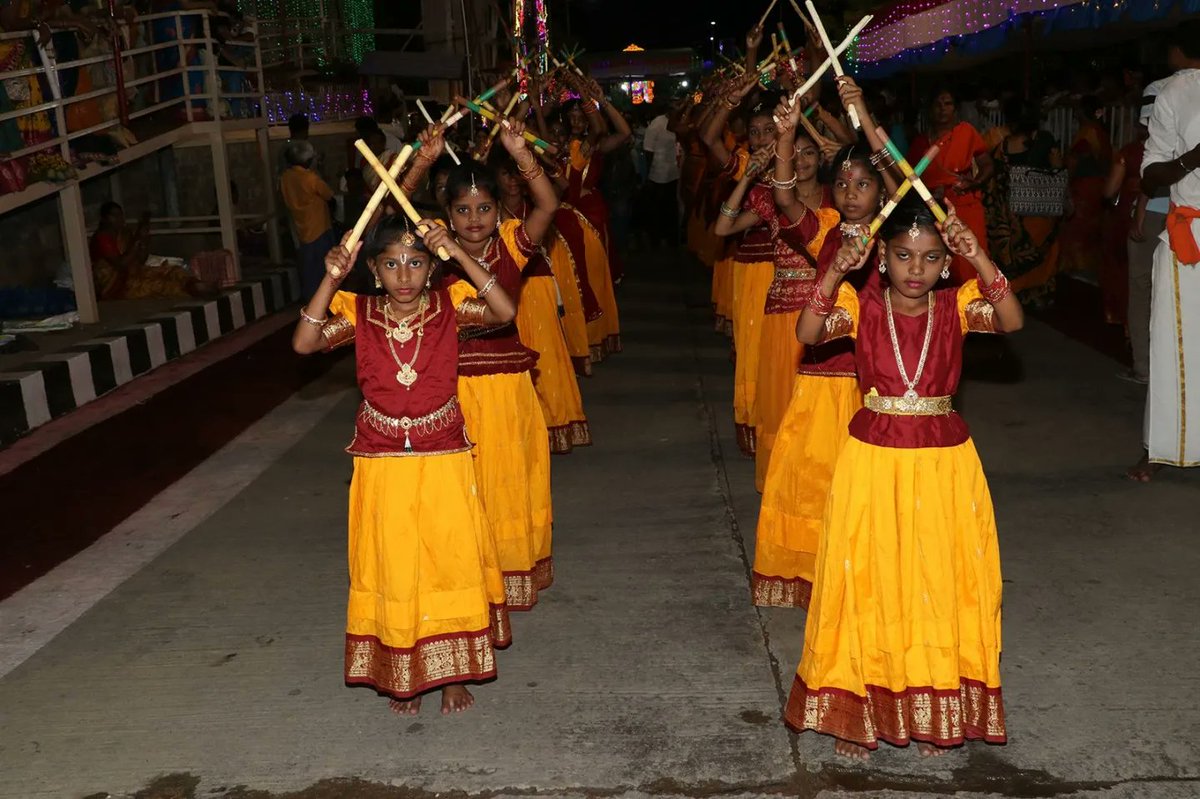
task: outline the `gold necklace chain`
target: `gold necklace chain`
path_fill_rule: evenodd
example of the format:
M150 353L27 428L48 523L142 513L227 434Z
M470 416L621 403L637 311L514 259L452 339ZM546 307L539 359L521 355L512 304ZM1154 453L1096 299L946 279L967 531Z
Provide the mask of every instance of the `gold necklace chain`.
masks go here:
M891 300L891 286L885 293L885 304L888 327L894 354L901 378L907 388L903 396L905 400L913 401L919 398L916 387L923 373L932 338L935 305L934 292L929 292L926 330L920 358L913 379L909 379L902 357L895 325Z
M387 299L383 300L386 337L390 354L398 367L395 377L398 383L409 389L419 379L419 374L414 368L420 353L426 319L425 314L429 306L428 294L422 293L417 311L401 320L397 320L397 327L394 332L390 326L392 317ZM407 322L415 316L419 316L415 331L417 341L411 361L406 363L401 360L396 351L394 341L401 338L400 330L404 330L407 336L403 341L411 340L414 334Z

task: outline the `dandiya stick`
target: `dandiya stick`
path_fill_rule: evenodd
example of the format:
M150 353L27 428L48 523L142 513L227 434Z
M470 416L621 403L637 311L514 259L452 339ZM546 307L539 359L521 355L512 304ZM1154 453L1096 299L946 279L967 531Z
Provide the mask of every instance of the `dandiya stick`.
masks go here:
M778 1L779 0L771 0L770 4L766 10L763 14L757 27L762 27L765 23L771 12L775 7Z
M798 81L800 78L800 72L795 57L795 53L792 49L782 22L781 21L778 25L780 39L783 43L784 49L787 54L790 68Z
M800 117L800 123L808 133L815 143L820 147L825 143L831 142L830 140L822 135L803 113Z
M503 116L507 117L512 111L519 99L518 93L513 92L509 102L504 109ZM501 125L495 124L489 134L489 141L494 141L499 132Z
M931 193L920 177L920 173L915 171L881 127L877 127L876 131L882 140L885 148L894 159L897 165L908 180L912 182L914 187L940 223L946 220L946 213L939 203L934 199ZM923 163L932 160L928 154L920 161Z
M345 246L348 251L352 251L360 240L375 213L389 191L386 185L382 180L375 190L347 239ZM386 172L393 180L401 173L405 164L421 146L421 141L410 144L406 144L394 160L391 166ZM444 127L448 128L460 119L463 114L454 114L444 122Z
M360 240L369 223L388 192L388 188L382 180L381 174L381 182L368 202L343 246L350 253ZM394 183L394 178L399 176L405 164L420 145L419 141L414 145L406 144L394 160L390 169L384 170L383 174L388 176ZM377 160L372 152L372 158L377 164ZM335 272L334 277L341 276ZM361 143L360 139L356 146Z
M745 69L743 65L730 59L722 54L720 54L720 58L726 62L729 66L735 69L740 73L744 73Z
M418 232L423 235L428 232L428 226L421 223L421 217L402 190L396 183L391 173L378 159L361 138L354 143L356 148L380 178L382 187L395 198L411 221L416 225ZM449 260L449 255L444 247L439 247L437 253L438 257L443 260Z
M500 122L499 117L493 112L481 106L473 101L467 100L459 96L455 96L455 102L486 118L498 123ZM557 152L557 148L527 131L523 132L523 138L539 149L553 154Z
M839 55L847 50L861 31L870 23L872 17L867 15L854 26L846 37L833 53L828 54L826 59L792 95L790 102L794 102L815 85L831 67L831 57L835 54Z
M428 123L435 124L430 114L420 99L416 99L416 103L421 113ZM445 141L445 145L447 152L456 165L461 165L461 160L459 159L449 141Z
M789 0L794 10L798 15L806 26L811 26L811 23L798 3L797 0Z
M912 170L915 174L912 178L906 177L895 192L872 222L867 233L863 238L863 243L868 244L877 234L881 227L903 198L914 185L919 186L923 184L919 177L925 170L939 151L939 145L934 145L919 162L916 167Z
M844 71L835 53L827 32L812 0L806 0L806 6L812 17L814 25L828 54L831 65L836 75L840 77L844 75ZM849 106L847 110L852 125L856 130L861 129L861 122L854 106Z

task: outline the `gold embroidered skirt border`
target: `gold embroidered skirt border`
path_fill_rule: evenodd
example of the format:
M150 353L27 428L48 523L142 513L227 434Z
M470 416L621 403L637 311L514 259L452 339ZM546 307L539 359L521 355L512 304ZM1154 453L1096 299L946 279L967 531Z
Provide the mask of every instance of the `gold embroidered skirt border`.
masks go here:
M900 397L884 396L868 393L864 398L864 407L869 410L886 415L909 416L946 416L953 412L952 397L948 396L934 397Z
M537 604L539 592L548 588L553 584L554 577L553 558L547 558L536 563L530 572L503 572L506 601L508 609L518 611L527 611Z
M751 590L753 605L761 607L779 607L808 609L812 592L812 583L802 578L786 578L763 575L752 571Z
M796 731L812 730L875 749L880 739L898 747L917 741L944 747L960 745L967 740L982 740L989 743L1001 744L1007 741L1001 689L987 687L978 681L962 678L958 689L939 690L928 687L911 687L899 693L868 684L866 697L841 689L829 688L809 689L798 675L794 682L785 711L785 722Z
M569 454L575 446L591 446L592 440L589 424L585 421L575 421L564 425L548 428L550 451L555 454Z
M756 454L757 442L756 430L752 425L740 424L735 424L735 431L739 448L744 455L748 457L752 457Z
M512 642L506 607L493 607L491 628L484 630L460 633L420 640L411 648L390 647L374 636L345 635L345 681L347 685L368 686L397 699L408 699L446 684L489 680L496 676L495 649L507 646Z

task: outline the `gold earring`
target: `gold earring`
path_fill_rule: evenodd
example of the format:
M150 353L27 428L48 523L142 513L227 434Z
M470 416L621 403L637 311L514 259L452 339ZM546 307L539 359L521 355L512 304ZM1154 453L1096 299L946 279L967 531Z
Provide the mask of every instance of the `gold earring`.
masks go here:
M941 279L945 280L949 279L951 275L948 263L942 270L940 274Z
M375 289L382 289L382 284L381 280L377 274L376 274L374 278Z

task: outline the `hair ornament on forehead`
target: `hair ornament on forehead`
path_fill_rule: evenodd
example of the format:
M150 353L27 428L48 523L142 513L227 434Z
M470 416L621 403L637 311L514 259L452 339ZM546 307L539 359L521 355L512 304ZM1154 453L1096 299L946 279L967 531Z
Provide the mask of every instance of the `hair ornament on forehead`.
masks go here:
M468 192L469 196L475 197L479 195L479 190L476 184L475 174L472 171L471 176L471 181L470 188Z
M412 229L409 221L405 216L404 220L404 231L399 237L398 242L402 247L413 248L417 243L417 237ZM407 260L407 255L404 259Z
M915 217L907 233L910 239L914 241L920 237L921 230Z
M852 168L852 158L854 151L854 145L851 145L841 165L841 171L848 174Z

